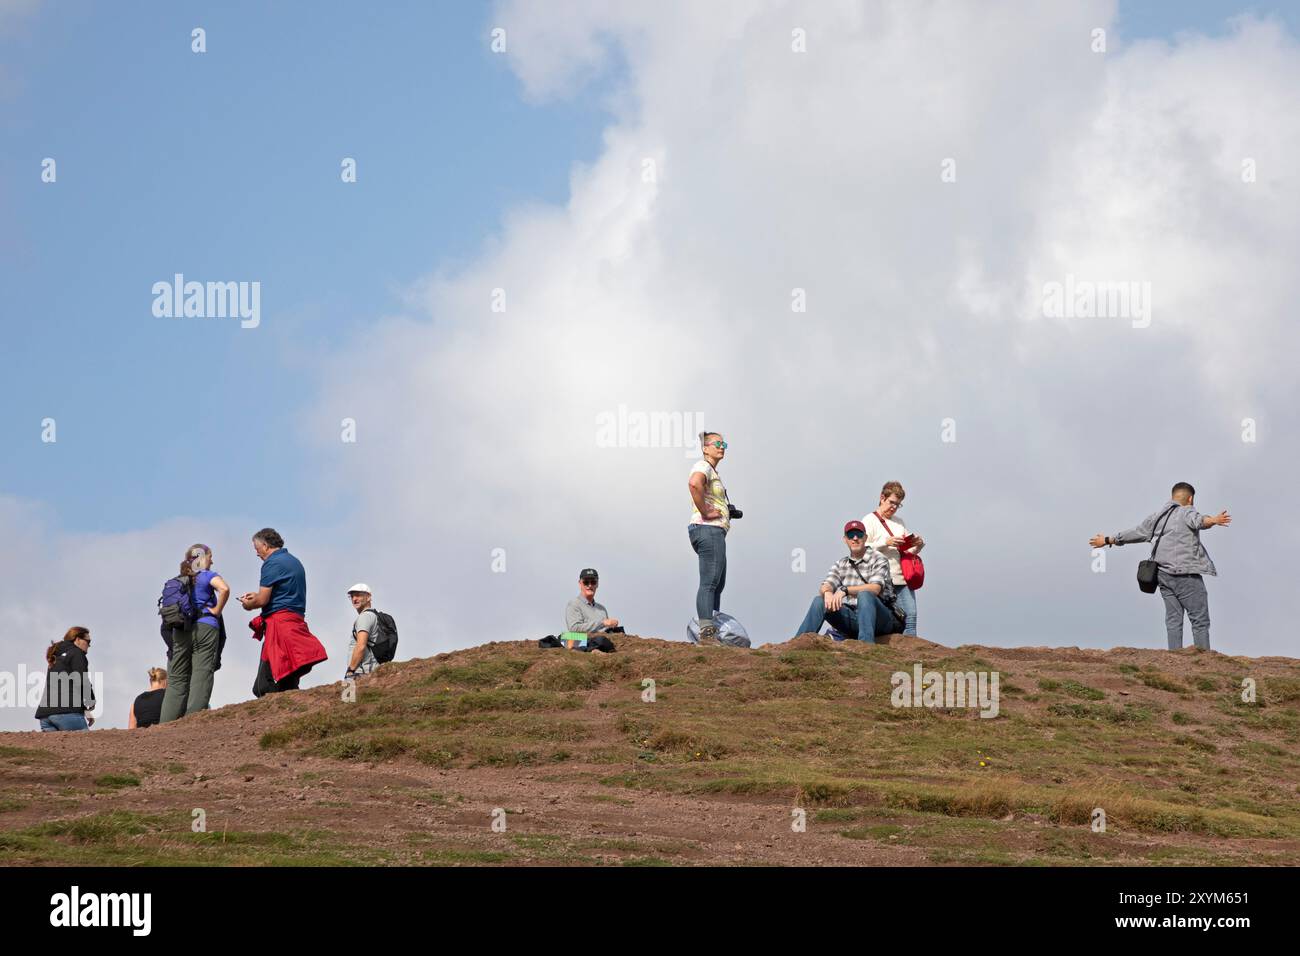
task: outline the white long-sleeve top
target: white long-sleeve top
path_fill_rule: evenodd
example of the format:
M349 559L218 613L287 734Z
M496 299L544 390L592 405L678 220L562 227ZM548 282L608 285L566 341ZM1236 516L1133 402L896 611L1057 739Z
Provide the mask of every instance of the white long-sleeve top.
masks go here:
M901 569L899 549L884 544L888 537L904 537L910 532L903 524L895 519L881 519L873 512L864 516L863 521L866 533L866 543L886 557L889 561L892 582L896 587L906 584ZM920 546L912 549L909 553L918 554L924 547L924 541ZM888 533L882 521L889 527Z

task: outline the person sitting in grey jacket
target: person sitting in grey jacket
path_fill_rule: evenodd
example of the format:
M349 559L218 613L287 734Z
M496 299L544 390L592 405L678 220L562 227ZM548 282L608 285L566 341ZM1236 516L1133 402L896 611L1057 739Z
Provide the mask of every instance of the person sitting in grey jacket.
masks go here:
M1173 486L1171 500L1135 527L1110 536L1097 535L1090 539L1090 545L1095 548L1156 540L1154 551L1159 589L1165 602L1168 649L1177 651L1183 647L1183 614L1190 619L1195 647L1206 650L1210 648L1208 598L1202 574L1217 575L1216 569L1200 539L1200 531L1218 525L1227 526L1232 520L1226 509L1216 516L1201 515L1194 507L1195 490L1190 483L1180 482Z
M565 610L565 632L594 633L621 630L617 619L610 617L606 608L594 600L596 591L599 585L599 576L593 568L582 569L579 576L580 592L578 597L569 601Z

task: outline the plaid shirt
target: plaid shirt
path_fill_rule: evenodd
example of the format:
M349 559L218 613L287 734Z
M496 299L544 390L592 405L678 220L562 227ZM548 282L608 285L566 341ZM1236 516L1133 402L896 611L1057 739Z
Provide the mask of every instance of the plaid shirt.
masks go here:
M895 604L895 593L888 559L878 551L868 548L861 559L856 561L849 555L840 558L831 568L823 582L834 590L846 590L845 606L857 606L857 594L847 593L847 588L869 584L881 585L879 598L901 620L903 616Z

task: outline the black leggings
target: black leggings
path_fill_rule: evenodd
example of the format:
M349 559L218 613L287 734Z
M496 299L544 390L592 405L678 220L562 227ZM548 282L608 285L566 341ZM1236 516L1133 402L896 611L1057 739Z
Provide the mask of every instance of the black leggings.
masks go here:
M259 698L268 693L299 689L299 680L309 672L314 665L307 665L288 675L278 682L273 679L271 667L267 659L261 659L253 688L253 695Z

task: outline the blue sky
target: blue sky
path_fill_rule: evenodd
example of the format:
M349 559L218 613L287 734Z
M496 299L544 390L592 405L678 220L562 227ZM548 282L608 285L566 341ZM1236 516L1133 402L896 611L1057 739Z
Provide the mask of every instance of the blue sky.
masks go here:
M1123 0L1118 5L1117 29L1124 39L1171 38L1181 32L1193 32L1219 37L1228 31L1228 21L1235 16L1247 13L1274 17L1287 24L1294 34L1300 21L1300 9L1296 4L1287 2L1253 3L1223 0Z
M571 163L592 158L598 147L603 111L591 101L524 103L517 80L488 48L489 7L463 3L384 3L369 7L249 3L202 4L47 4L4 41L3 62L20 86L9 94L0 126L6 251L0 264L9 356L0 439L14 452L3 467L2 491L48 502L62 527L102 531L135 527L168 515L239 512L293 524L309 518L301 440L291 419L305 398L301 356L344 348L415 278L473 256L513 204L564 202ZM174 323L152 316L150 286L179 272L194 280L260 280L265 326L238 334L226 321ZM33 442L46 416L57 421L57 444ZM57 184L40 183L39 164L48 155L58 162ZM358 182L340 182L340 161L347 155L358 160ZM208 53L190 52L190 29L207 29ZM249 481L254 464L282 480Z

